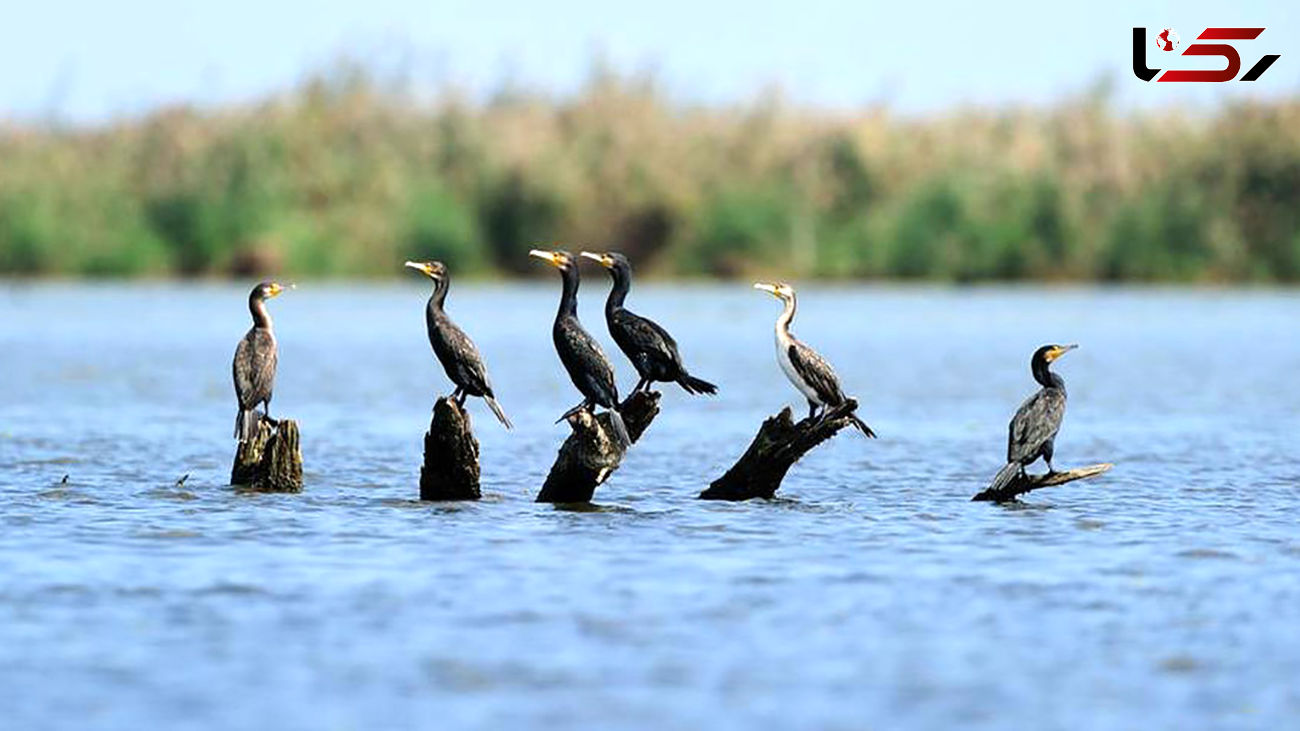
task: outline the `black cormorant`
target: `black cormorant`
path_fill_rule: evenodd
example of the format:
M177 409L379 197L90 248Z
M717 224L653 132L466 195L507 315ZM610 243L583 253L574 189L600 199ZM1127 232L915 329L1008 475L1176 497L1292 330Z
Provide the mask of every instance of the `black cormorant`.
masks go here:
M456 388L451 396L462 407L467 396L482 397L504 427L511 430L512 425L495 398L483 359L472 340L449 318L443 307L449 287L449 276L445 265L440 262L417 262L407 261L404 266L418 270L433 280L433 292L428 301L425 314L429 341L436 356Z
M595 339L582 327L577 314L577 294L580 280L577 263L570 253L562 251L546 251L534 249L528 253L549 263L560 271L563 284L562 294L553 327L553 339L558 354L572 381L584 397L583 402L568 411L561 420L582 409L590 410L595 405L606 407L610 412L612 422L619 438L625 446L631 443L619 410L619 398L613 368Z
M613 284L605 306L605 315L611 336L633 364L641 378L634 390L648 390L653 382L676 382L690 394L715 394L718 388L713 384L690 375L683 365L674 339L657 323L627 310L623 305L631 285L631 267L626 257L619 253L593 253L583 251L580 256L596 261L609 270Z
M846 398L836 374L828 362L809 347L790 334L790 325L797 309L795 290L788 283L755 283L754 288L765 291L783 301L785 307L775 324L775 337L778 362L789 379L806 398L809 406L809 419L816 417L820 406L824 417L826 409L839 406L845 402ZM855 414L850 414L849 419L868 437L876 437L875 433Z
M241 443L255 436L258 418L255 408L262 403L268 421L278 355L276 339L273 330L271 318L266 307L266 301L281 294L284 288L279 282L267 281L255 286L247 299L254 325L240 341L236 349L232 365L233 380L239 408L234 433Z
M994 478L992 489L997 490L1006 487L1017 475L1024 476L1026 466L1043 456L1050 473L1054 471L1051 464L1054 450L1054 441L1062 422L1066 406L1067 396L1063 378L1050 370L1050 364L1066 353L1078 347L1077 345L1044 345L1036 350L1031 360L1031 375L1043 387L1023 402L1010 422L1008 436L1007 463Z

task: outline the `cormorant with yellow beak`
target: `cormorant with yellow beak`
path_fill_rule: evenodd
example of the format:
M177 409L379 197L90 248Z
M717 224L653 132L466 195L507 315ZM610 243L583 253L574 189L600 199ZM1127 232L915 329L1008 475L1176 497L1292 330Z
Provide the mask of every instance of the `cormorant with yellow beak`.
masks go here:
M842 405L846 400L837 375L829 363L813 350L792 335L789 329L797 308L795 291L789 284L760 282L755 284L754 288L770 293L784 303L784 308L775 325L775 337L778 362L788 378L805 397L809 406L809 419L816 417L820 407L823 417L827 409ZM849 414L852 423L868 437L876 436L869 426L854 414Z
M994 478L992 489L997 490L1005 487L1018 475L1023 477L1027 466L1043 456L1050 473L1054 471L1051 464L1054 451L1054 440L1062 424L1067 398L1064 380L1050 369L1050 364L1078 345L1053 345L1038 347L1031 359L1031 373L1042 388L1023 402L1010 422L1008 438L1007 463Z
M585 398L582 402L561 416L560 421L581 410L591 410L595 404L609 409L614 429L625 447L630 445L631 441L619 411L619 399L613 368L595 339L582 327L577 314L577 293L580 281L577 263L570 253L562 251L546 251L534 249L529 252L530 256L540 258L558 269L561 275L563 285L562 294L553 326L553 339L558 354L572 381Z
M240 341L236 349L232 365L233 380L238 403L238 412L233 433L241 443L247 441L255 435L259 416L256 407L263 404L266 419L270 422L269 406L272 396L278 357L278 349L270 316L265 301L281 294L285 289L279 282L267 281L255 286L248 297L248 305L253 321L253 326Z
M648 390L653 382L676 382L690 394L715 394L718 388L713 384L690 375L683 366L676 343L666 330L653 321L627 310L623 305L631 285L631 268L626 256L615 252L599 254L583 251L581 256L598 262L609 271L614 283L604 307L609 333L637 370L640 380L634 390Z
M467 396L482 397L504 427L510 430L513 426L496 400L482 356L473 342L446 314L444 306L449 286L449 277L446 266L439 261L423 262L406 261L405 266L421 272L433 280L433 292L428 301L425 314L428 336L433 351L456 388L451 396L462 407Z

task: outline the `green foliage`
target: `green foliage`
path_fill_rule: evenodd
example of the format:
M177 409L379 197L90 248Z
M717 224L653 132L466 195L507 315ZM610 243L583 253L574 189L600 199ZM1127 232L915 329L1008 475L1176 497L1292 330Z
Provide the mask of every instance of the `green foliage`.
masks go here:
M1300 99L1229 105L1202 119L1153 112L1122 117L1108 110L1104 96L1085 96L1049 109L959 112L900 120L877 108L834 114L790 107L769 96L744 109L685 107L667 102L652 78L623 79L605 70L572 98L546 100L514 88L480 104L448 95L429 106L375 80L360 67L345 66L256 105L221 111L162 110L143 119L86 130L0 125L0 274L120 276L284 273L329 276L396 276L404 259L442 259L457 272L538 274L525 252L536 245L620 249L657 273L894 278L956 280L1300 281Z

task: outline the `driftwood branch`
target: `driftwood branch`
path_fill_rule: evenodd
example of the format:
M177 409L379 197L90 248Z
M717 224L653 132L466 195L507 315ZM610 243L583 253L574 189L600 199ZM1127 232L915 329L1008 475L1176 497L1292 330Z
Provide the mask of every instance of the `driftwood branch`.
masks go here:
M299 430L296 421L284 419L274 423L259 415L255 436L250 440L239 443L232 470L230 481L232 485L238 485L261 491L298 492L303 489L302 464Z
M851 416L858 406L854 399L848 399L845 403L827 412L823 418L793 421L792 410L788 406L777 415L765 420L747 450L733 466L699 495L699 499L736 501L757 498L770 499L774 496L789 468L805 454L843 429L854 425Z
M608 412L595 416L584 410L573 414L567 420L572 432L561 447L536 501L555 503L581 503L590 501L596 488L606 480L619 466L627 451L615 435ZM631 441L635 444L659 412L660 393L656 392L635 392L622 403L620 410Z
M454 399L443 397L436 401L429 429L424 436L423 463L420 474L420 499L427 501L458 500L476 500L481 497L480 486L479 444L473 434L468 413Z
M1016 500L1017 496L1038 489L1060 485L1077 480L1095 477L1107 472L1113 467L1113 463L1103 463L1080 468L1035 475L1029 474L1022 476L1018 474L1010 483L1001 489L996 490L992 488L985 489L973 497L971 501L1010 502Z

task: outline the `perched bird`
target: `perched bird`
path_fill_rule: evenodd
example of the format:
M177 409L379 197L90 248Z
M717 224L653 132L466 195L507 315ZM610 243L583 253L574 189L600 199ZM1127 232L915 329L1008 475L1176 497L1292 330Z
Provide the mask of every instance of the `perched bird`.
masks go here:
M442 365L448 377L457 386L451 396L462 407L467 396L482 397L504 427L510 430L513 426L496 400L482 357L472 340L449 318L444 309L449 283L449 275L444 264L436 261L428 262L406 261L405 266L421 272L433 280L433 292L428 301L425 313L428 337L434 353Z
M553 339L557 352L573 383L583 395L584 400L563 415L560 421L581 410L591 410L595 404L609 409L614 429L624 446L630 445L631 441L620 413L618 392L613 369L598 343L582 326L577 316L577 293L580 281L577 263L570 253L562 251L546 251L534 249L529 252L530 256L542 259L558 269L562 276L563 289L553 327Z
M240 341L235 352L232 367L234 385L239 407L235 428L235 435L241 443L247 441L256 434L258 420L257 405L262 404L268 421L276 422L269 417L269 404L271 400L278 357L277 346L271 319L266 307L266 301L281 294L285 289L279 282L267 281L255 286L249 295L248 304L254 325Z
M1026 467L1040 457L1044 458L1050 473L1054 471L1051 464L1054 451L1054 441L1063 420L1067 398L1064 380L1050 369L1050 364L1069 351L1076 349L1078 345L1044 345L1036 350L1031 359L1031 373L1042 388L1023 402L1010 422L1008 436L1007 463L993 479L992 490L1003 489L1017 476L1024 476Z
M633 391L648 390L653 382L676 382L690 394L715 394L718 388L713 384L690 375L682 364L676 343L666 330L650 319L637 315L623 306L631 284L631 265L623 254L613 252L600 254L583 251L581 256L598 262L610 272L613 284L605 305L605 315L611 336L633 364L641 378Z
M784 303L784 308L775 325L775 337L778 362L788 378L805 397L809 406L809 419L816 417L820 406L823 417L827 410L841 405L847 400L838 378L830 364L818 354L791 334L790 329L797 308L795 291L789 284L760 282L755 284L754 288L770 293ZM868 437L876 437L872 429L854 414L849 414L852 423Z

